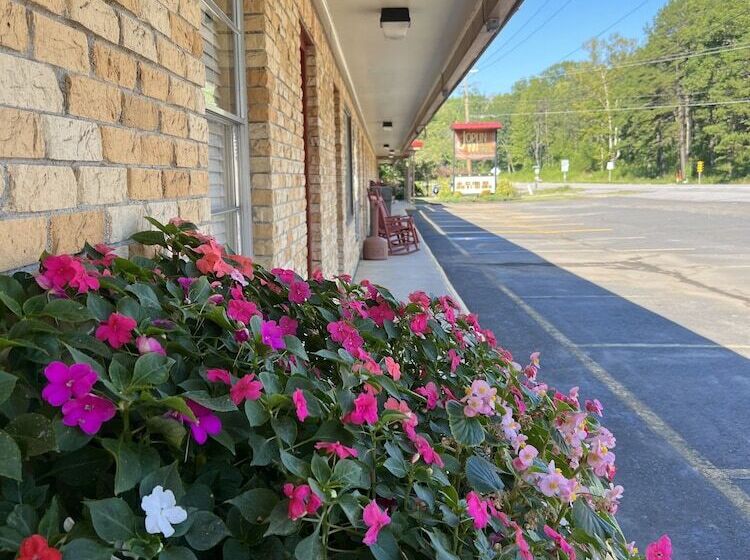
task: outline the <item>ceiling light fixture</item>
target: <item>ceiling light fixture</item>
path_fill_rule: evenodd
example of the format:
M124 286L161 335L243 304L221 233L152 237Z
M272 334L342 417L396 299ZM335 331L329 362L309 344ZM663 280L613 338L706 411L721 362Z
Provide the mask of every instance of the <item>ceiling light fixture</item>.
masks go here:
M404 39L411 24L409 9L405 7L399 8L381 8L380 26L383 31L384 36L389 39L397 40Z
M388 131L392 130L393 126L393 125L392 121L383 121L382 124L382 128L387 131Z

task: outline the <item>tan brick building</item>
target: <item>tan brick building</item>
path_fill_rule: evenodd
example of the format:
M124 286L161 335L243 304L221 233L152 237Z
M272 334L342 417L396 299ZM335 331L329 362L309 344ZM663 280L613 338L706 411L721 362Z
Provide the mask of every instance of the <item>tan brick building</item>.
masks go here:
M133 251L127 237L148 226L145 215L165 221L176 215L202 225L224 243L268 265L351 273L357 264L368 223L365 186L377 176L377 158L402 155L472 63L519 5L521 0L404 0L410 24L391 20L380 11L394 2L355 0L0 0L0 270L31 266L42 252L77 252L85 242L104 242ZM386 32L392 27L408 28L405 40L392 40Z

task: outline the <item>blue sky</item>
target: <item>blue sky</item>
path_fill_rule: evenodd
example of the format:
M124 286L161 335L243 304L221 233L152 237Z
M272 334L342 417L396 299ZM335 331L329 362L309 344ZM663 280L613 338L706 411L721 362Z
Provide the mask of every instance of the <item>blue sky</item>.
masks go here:
M469 84L483 93L491 94L508 92L515 81L538 73L578 48L587 40L615 24L604 36L616 32L628 38L643 39L645 26L652 21L658 11L669 0L525 0L517 12L474 66L480 71L469 75ZM585 58L584 50L580 49L565 58L571 60Z

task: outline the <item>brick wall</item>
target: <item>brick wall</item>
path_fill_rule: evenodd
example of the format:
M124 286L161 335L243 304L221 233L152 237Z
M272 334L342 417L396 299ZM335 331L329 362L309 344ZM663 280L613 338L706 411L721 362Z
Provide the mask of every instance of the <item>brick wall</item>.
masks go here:
M121 244L136 230L147 228L144 215L166 220L176 215L200 223L208 221L207 128L204 114L202 44L199 30L201 14L198 0L36 0L29 2L0 0L0 240L0 269L12 269L35 262L42 251L75 252L87 241Z
M303 27L311 42L306 58L308 77L308 120L309 142L308 160L310 180L312 255L313 267L320 267L325 273L354 272L368 220L364 208L366 184L377 175L375 156L354 110L350 94L343 81L321 25L309 0L245 0L246 59L248 84L254 252L257 260L267 265L292 267L301 271L307 270L307 237L301 69L300 43ZM356 219L342 219L341 211L346 195L341 163L342 140L341 113L344 109L353 115L354 163L355 181L359 202Z

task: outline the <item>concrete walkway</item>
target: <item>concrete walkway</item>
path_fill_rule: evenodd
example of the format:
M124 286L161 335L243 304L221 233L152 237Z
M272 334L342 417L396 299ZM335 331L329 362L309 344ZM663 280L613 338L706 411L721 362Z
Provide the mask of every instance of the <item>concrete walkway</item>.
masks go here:
M422 238L420 232L420 251L406 255L391 256L386 260L360 260L354 279L358 282L365 279L389 289L397 299L406 300L411 292L421 290L432 296L450 295L466 310L465 306L430 250ZM413 206L406 206L403 201L394 201L392 211L394 215L407 213L407 210L414 210Z

